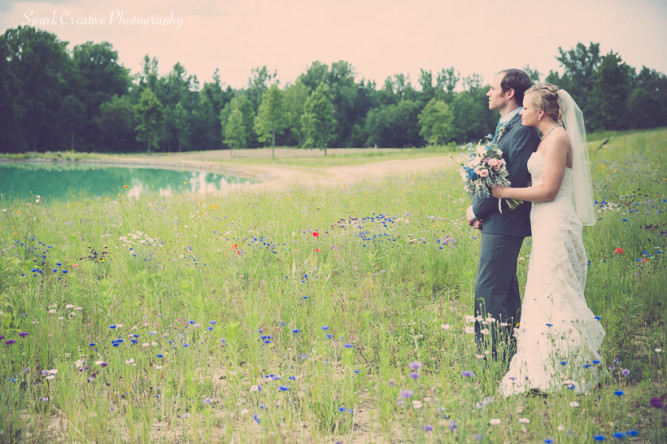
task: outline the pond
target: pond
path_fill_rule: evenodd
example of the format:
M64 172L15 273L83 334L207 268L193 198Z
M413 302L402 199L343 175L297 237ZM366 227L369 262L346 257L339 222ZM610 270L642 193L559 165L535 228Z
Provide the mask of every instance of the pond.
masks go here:
M122 195L133 197L150 194L169 195L177 193L192 193L205 194L239 184L252 183L251 179L237 177L207 172L155 168L106 166L97 164L82 165L39 163L0 163L0 196L6 200L37 198L51 200L72 200L90 197L99 197L104 198Z

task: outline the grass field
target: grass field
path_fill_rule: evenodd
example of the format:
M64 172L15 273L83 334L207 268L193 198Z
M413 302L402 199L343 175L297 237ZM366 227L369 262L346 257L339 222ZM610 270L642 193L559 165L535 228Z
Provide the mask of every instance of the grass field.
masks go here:
M520 396L505 399L495 394L506 363L495 362L483 368L470 331L480 234L467 226L463 213L468 203L457 170L364 181L353 186L301 187L274 193L241 190L221 196L125 197L121 185L114 200L91 199L72 202L0 201L0 434L0 442L588 442L617 439L655 443L667 441L667 411L658 405L666 401L665 306L667 219L667 129L631 133L610 133L589 143L599 223L583 230L589 261L587 300L606 330L602 364L610 370L601 388L580 396L567 390L547 398ZM527 238L519 261L520 285L524 285L531 243ZM364 163L374 158L357 153L333 165ZM280 161L304 168L311 160Z

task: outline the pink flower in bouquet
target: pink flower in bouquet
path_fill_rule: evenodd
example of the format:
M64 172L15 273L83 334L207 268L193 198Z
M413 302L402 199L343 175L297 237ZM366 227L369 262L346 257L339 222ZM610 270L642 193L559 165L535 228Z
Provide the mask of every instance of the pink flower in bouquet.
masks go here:
M485 169L481 169L478 174L481 177L487 177L489 175L489 171Z
M494 171L498 171L502 165L503 165L504 161L500 159L490 159L488 162L489 166L491 166L492 167Z

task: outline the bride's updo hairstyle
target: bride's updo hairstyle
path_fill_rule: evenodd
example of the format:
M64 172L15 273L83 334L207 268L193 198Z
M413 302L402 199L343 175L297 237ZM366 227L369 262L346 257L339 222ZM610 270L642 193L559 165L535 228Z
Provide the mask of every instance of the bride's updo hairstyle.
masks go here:
M560 121L562 117L561 107L562 103L559 99L559 89L554 85L546 83L531 86L525 93L526 96L530 94L536 94L534 104L552 119L556 122Z

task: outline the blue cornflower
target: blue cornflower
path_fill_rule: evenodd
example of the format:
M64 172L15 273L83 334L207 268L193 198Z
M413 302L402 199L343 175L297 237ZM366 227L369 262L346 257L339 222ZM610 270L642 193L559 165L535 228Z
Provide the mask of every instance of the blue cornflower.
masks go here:
M353 348L353 345L349 343L346 343L344 346L344 347L349 349Z
M338 410L341 412L345 412L346 410L346 408L341 406L340 408L339 406Z
M593 438L596 441L605 441L606 439L604 435L594 435Z
M258 415L256 413L253 417L254 420L259 424L260 424L260 419Z
M116 325L110 325L109 328L111 329L115 329L116 327Z
M560 364L564 366L567 365L568 362L566 361L561 361Z
M619 397L624 395L624 392L622 390L618 390L614 392L614 396L615 395Z
M552 440L554 439L548 438L544 440L544 443L547 444L553 444L554 441Z
M292 332L296 334L301 332L301 330L299 329L293 329Z
M164 355L162 354L157 354L157 358L163 358Z
M408 376L411 378L416 380L417 379L421 376L420 375L418 372L410 372Z
M621 432L615 432L613 435L614 438L621 439L625 438L627 435L625 433Z
M289 387L282 385L279 386L280 391L288 391L289 389Z
M467 370L465 371L463 371L462 374L463 377L467 377L468 378L474 376L474 372Z
M327 324L326 326L322 326L321 329L325 331L329 329L329 327Z

